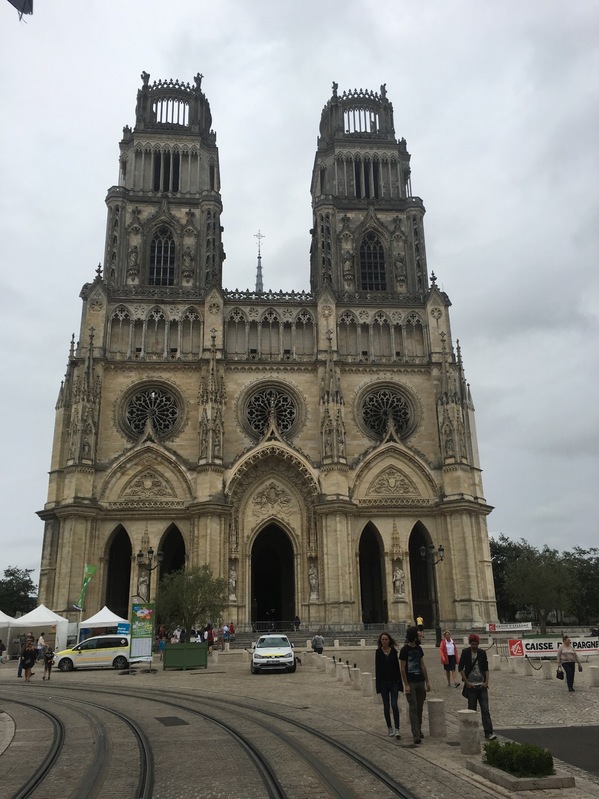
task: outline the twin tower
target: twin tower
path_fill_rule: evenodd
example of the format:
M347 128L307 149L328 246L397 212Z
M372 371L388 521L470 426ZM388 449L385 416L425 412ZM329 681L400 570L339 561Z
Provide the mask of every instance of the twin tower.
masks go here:
M491 509L484 499L472 403L459 348L452 339L448 299L428 270L423 222L424 204L411 190L410 159L405 140L396 138L393 110L384 85L377 91L334 89L322 112L311 184L313 223L309 245L309 292L263 291L259 279L255 290L231 291L223 287L224 252L219 157L210 109L199 73L192 82L154 81L144 71L137 97L134 127L125 126L120 144L119 183L108 190L105 258L93 281L83 285L81 328L70 348L66 373L59 391L47 503L39 514L45 523L39 601L66 615L79 595L85 564L97 566L86 596L86 613L105 606L127 616L132 601L155 598L165 573L206 564L229 581L229 605L224 615L239 627L290 623L296 614L311 627L396 623L423 616L428 627L437 622L456 629L497 619L486 520ZM148 587L147 552L161 553L162 561ZM433 567L431 552L444 548L444 560Z

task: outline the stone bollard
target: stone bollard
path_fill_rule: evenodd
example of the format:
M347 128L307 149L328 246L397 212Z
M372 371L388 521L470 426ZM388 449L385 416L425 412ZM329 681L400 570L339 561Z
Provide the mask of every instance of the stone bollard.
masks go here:
M306 649L311 650L312 648L311 639L307 639L306 642Z
M479 734L479 725L478 712L471 710L461 710L457 712L459 724L459 730L460 750L462 754L467 755L479 754L481 750Z
M344 685L351 686L351 681L352 680L351 673L351 669L344 663L342 671L342 681Z
M213 665L219 664L218 663L218 658L219 654L217 650L215 648L212 653L212 661Z
M515 658L510 658L509 665L509 671L512 675L517 673L517 659Z
M326 674L332 677L336 677L336 665L335 661L331 658L324 656L322 656L325 660L325 666Z
M501 667L501 659L500 655L496 654L495 653L492 657L491 670L494 671L500 671Z
M371 697L373 692L373 682L371 673L362 673L361 678L361 692L362 696L367 697Z
M337 681L343 682L343 673L345 669L345 665L342 661L338 660L336 663L336 667L335 673Z
M359 644L361 648L365 648L366 644L366 643L365 639L360 639L360 644Z
M427 703L429 726L429 733L431 738L446 738L445 700L439 699L428 699Z
M361 674L359 668L352 668L350 672L351 678L351 686L353 690L361 691Z
M230 644L229 642L225 642L224 645L224 650L225 652L229 652L230 650Z
M242 653L242 662L245 663L249 662L249 654L247 650L248 649L244 649Z
M554 662L550 661L544 661L542 665L543 677L545 680L549 680L553 679L556 670L556 666Z
M532 665L529 659L528 658L524 658L523 665L523 675L532 677L533 675L533 670Z
M334 639L333 643L333 647L336 649L339 649L340 646L339 641L338 639Z
M589 667L590 681L590 687L599 687L599 667L594 665Z

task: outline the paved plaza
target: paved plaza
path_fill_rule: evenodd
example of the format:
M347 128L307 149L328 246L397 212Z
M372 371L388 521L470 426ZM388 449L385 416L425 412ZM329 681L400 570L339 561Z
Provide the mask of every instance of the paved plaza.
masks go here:
M478 797L509 796L504 789L492 785L466 769L466 757L460 752L457 711L467 708L460 689L448 688L436 648L425 644L426 660L433 690L428 699L444 699L447 733L446 739L431 739L428 734L428 718L425 710L423 745L416 747L412 744L405 698L400 697L402 740L387 738L381 703L377 699L365 696L317 668L315 655L296 650L303 660L295 674L250 674L247 653L234 650L211 659L207 670L181 671L163 671L156 658L157 673L150 674L123 675L112 670L52 674L52 684L41 682L41 669L34 678L40 682L33 687L16 678L16 662L0 666L0 712L3 698L25 697L31 690L39 700L40 690L50 691L65 685L84 684L100 688L117 687L126 693L128 686L147 689L181 690L208 696L260 700L282 707L305 710L320 717L343 723L347 729L371 744L379 738L381 747L395 747L407 774L416 769L424 789L428 779L443 782L448 797L461 796L476 789ZM576 676L576 693L568 693L563 683L555 679L544 679L542 670L533 670L532 676L524 676L521 668L513 674L504 659L500 671L490 671L490 707L495 730L501 740L505 730L514 739L550 746L558 771L576 777L576 789L568 789L568 796L577 799L599 796L599 689L591 687L591 665L599 665L599 658L592 658ZM366 672L373 673L374 648L325 649L325 655L333 655ZM0 752L7 743L8 718L0 713ZM563 790L534 791L536 797L565 796Z

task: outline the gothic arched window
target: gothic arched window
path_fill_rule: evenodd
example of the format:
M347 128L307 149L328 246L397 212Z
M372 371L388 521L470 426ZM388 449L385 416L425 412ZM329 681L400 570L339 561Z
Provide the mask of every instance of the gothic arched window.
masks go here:
M363 237L360 249L360 286L362 291L386 291L385 255L383 246L377 235L372 230Z
M171 231L167 226L163 225L155 233L150 246L149 281L149 285L156 286L170 286L174 285L175 272L175 242Z

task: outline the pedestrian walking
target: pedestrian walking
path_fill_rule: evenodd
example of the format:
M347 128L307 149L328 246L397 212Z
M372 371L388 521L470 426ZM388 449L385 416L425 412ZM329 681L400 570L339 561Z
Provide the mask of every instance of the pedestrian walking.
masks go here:
M400 652L399 656L404 693L408 704L411 729L414 743L419 745L423 739L422 725L423 709L427 691L431 691L426 666L424 662L424 653L420 643L418 628L413 626L406 631L406 642Z
M54 652L51 646L47 646L44 655L44 673L43 680L50 680L51 676L52 667L54 664Z
M43 659L46 648L46 643L44 637L44 632L42 632L38 638L36 648L36 661L44 660Z
M575 692L574 683L576 664L578 665L578 671L582 673L582 666L576 650L572 646L570 636L564 635L562 644L559 646L557 658L558 669L562 669L565 673L567 687L569 692Z
M23 666L23 657L27 644L31 642L32 646L35 639L32 632L28 632L24 640L21 636L21 642L22 640L19 656L17 675L18 678L22 678ZM34 651L35 653L35 646Z
M293 620L293 623L294 629L297 633L300 629L301 621L299 616L296 614Z
M5 653L7 649L6 646L1 638L0 639L0 664L4 662L5 660Z
M398 693L403 690L398 653L395 642L390 634L383 632L379 637L375 654L375 681L376 693L381 695L383 703L384 716L387 726L389 736L400 740L400 713L398 703ZM391 724L391 712L393 714L394 728Z
M454 687L459 687L460 683L457 679L456 675L457 657L457 652L455 644L451 636L450 631L445 630L439 649L441 661L447 678L447 687L451 687L452 679Z
M314 635L311 643L313 651L319 654L323 654L324 644L324 638L322 635L320 630Z
M464 685L462 694L468 701L468 709L476 711L478 705L480 709L484 734L486 740L495 740L497 736L493 733L493 726L489 710L488 688L489 684L489 672L488 659L485 651L479 648L480 642L479 636L474 633L469 636L469 647L464 649L461 654L459 664L459 669Z
M31 682L32 669L36 661L36 651L33 639L29 639L25 645L21 657L21 661L22 669L24 672L26 682Z

